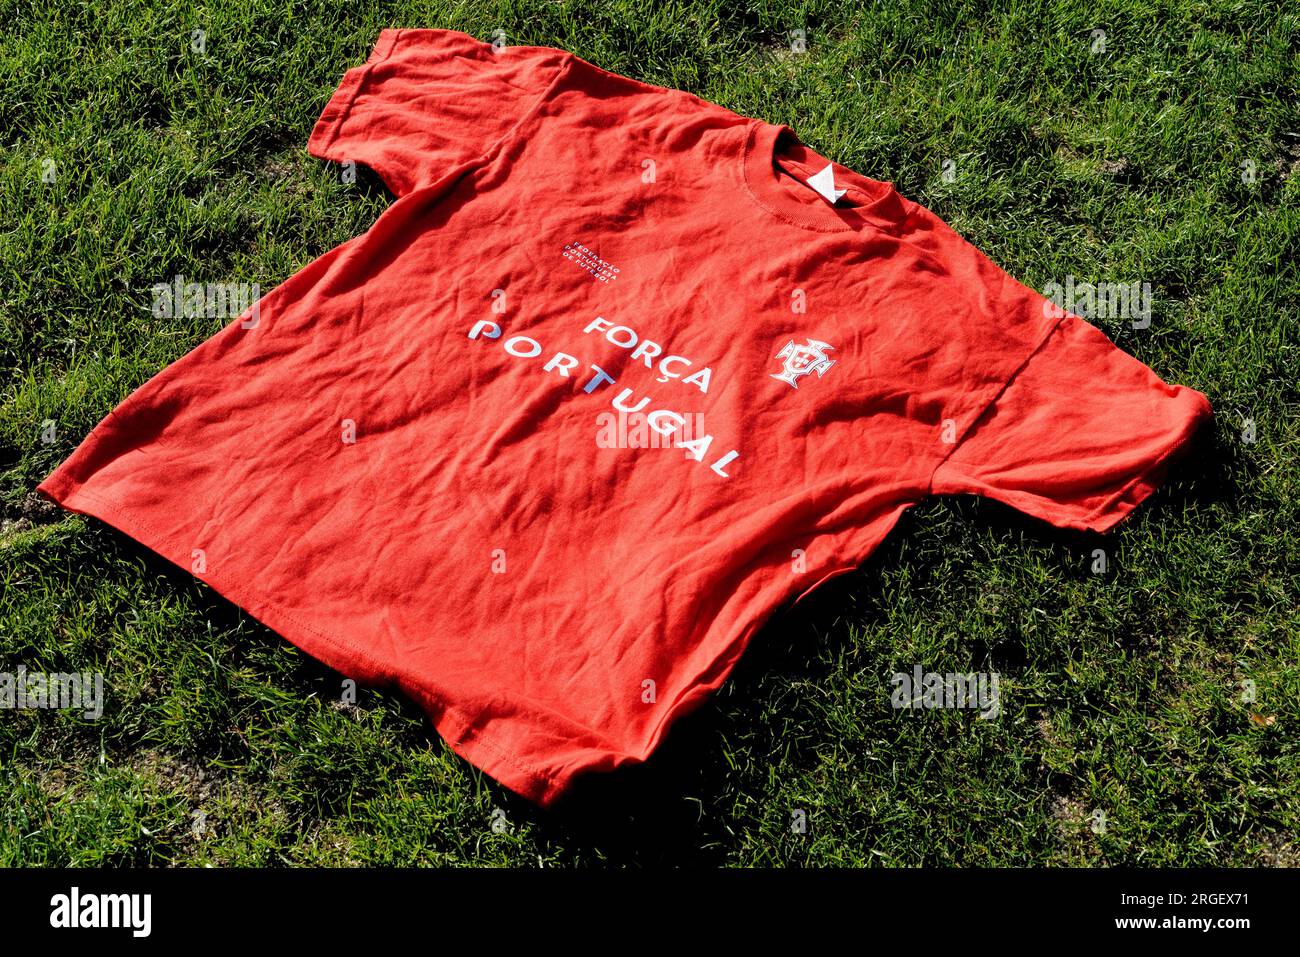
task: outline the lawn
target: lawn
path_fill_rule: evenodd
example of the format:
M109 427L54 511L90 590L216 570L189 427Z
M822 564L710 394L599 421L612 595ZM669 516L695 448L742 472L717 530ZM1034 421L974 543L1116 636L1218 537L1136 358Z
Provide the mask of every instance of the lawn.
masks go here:
M0 711L0 865L1293 865L1300 863L1300 617L1296 531L1300 524L1296 378L1300 365L1300 15L1267 2L783 3L426 3L126 0L38 5L0 0L0 670L103 672L108 703L99 721L66 711ZM1204 391L1217 411L1187 463L1110 536L1063 533L988 500L935 499L909 513L870 562L774 619L713 703L682 722L647 765L590 781L556 812L540 812L452 754L407 700L363 687L354 704L341 699L341 679L193 578L109 527L44 503L32 490L121 399L228 321L154 316L152 285L186 279L259 283L264 292L371 224L391 200L373 174L351 177L305 153L308 133L345 69L363 62L382 26L453 27L487 40L562 47L600 66L793 127L810 146L930 207L1023 283L1149 282L1151 324L1101 316L1092 321L1164 379ZM1000 675L1003 713L988 721L964 711L891 709L889 673L913 667Z

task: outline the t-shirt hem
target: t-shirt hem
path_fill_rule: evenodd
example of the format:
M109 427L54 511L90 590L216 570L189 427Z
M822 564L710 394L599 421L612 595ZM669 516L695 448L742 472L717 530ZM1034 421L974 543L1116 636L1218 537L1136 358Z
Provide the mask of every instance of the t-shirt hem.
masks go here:
M1170 464L1185 452L1191 439L1203 423L1214 414L1207 398L1199 391L1188 389L1184 392L1192 398L1192 406L1183 418L1179 429L1170 433L1162 452L1150 462L1122 488L1091 512L1078 521L1084 530L1106 533L1122 522L1140 505L1164 484Z
M428 689L396 680L400 688L417 697L440 736L455 753L505 787L544 808L550 808L568 789L567 781L515 757L480 730L474 730L473 721ZM291 611L260 596L213 570L194 576L297 647L339 673L358 676L375 683L394 683L394 679L360 647L340 636L329 634L302 621ZM36 491L67 510L93 517L109 524L192 575L188 552L166 538L143 517L113 501L79 486L56 470L37 487Z
M307 148L309 155L337 162L345 161L347 157L336 155L331 148L341 133L343 125L350 115L357 96L363 83L375 65L384 61L391 55L402 31L394 28L388 28L381 31L369 57L363 65L346 71L327 103L308 137Z

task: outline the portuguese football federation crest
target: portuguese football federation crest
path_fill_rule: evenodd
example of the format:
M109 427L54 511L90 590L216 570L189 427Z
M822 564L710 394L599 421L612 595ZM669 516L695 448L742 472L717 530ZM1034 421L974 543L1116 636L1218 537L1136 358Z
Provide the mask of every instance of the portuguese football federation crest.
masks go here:
M781 373L773 374L771 377L787 383L793 388L799 388L796 380L815 371L820 379L836 363L825 354L829 351L833 351L833 347L824 342L810 338L803 345L797 345L792 339L775 357L784 361Z

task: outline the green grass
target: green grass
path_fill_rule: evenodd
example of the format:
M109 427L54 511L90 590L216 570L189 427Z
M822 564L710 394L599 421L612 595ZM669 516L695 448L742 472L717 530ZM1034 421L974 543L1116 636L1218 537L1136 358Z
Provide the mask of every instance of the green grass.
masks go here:
M1300 607L1297 603L1297 396L1300 233L1300 17L1268 2L1176 2L699 4L652 11L637 3L134 2L0 3L0 584L0 669L104 671L109 707L99 722L60 712L0 712L0 863L15 865L223 864L1232 865L1300 864ZM862 572L839 579L768 626L713 704L681 723L648 765L590 782L568 807L544 814L480 774L445 748L410 703L364 689L355 707L339 704L340 679L186 574L106 526L44 505L31 491L120 399L215 332L225 320L153 318L149 288L174 276L274 284L370 225L390 201L372 175L351 184L304 152L308 131L345 68L362 63L382 26L435 26L569 49L598 65L794 127L813 147L931 207L1021 281L1150 281L1156 304L1150 329L1096 319L1113 340L1163 376L1206 392L1218 413L1191 462L1112 537L1063 534L996 504L969 499L931 501L908 516ZM997 670L1003 679L1003 717L981 722L965 712L893 712L887 674L916 662L937 670ZM804 27L809 51L791 55L784 36ZM1110 555L1106 574L1090 572L1095 547ZM791 833L794 810L807 812L808 833ZM205 52L190 50L191 30L206 30ZM1092 51L1094 27L1106 30L1106 52ZM1257 701L1242 702L1242 681L1255 681Z

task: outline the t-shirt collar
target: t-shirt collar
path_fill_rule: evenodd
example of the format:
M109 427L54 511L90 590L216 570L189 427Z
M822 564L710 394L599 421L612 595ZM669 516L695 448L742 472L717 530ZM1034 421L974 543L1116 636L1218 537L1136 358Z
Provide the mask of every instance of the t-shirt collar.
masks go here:
M830 161L801 143L791 127L755 119L747 125L741 158L742 180L745 189L758 205L777 218L805 229L828 232L861 231L865 229L887 227L902 220L906 213L903 200L891 183L871 179ZM824 170L828 164L832 167L835 190L847 190L834 207L805 182L808 178Z

